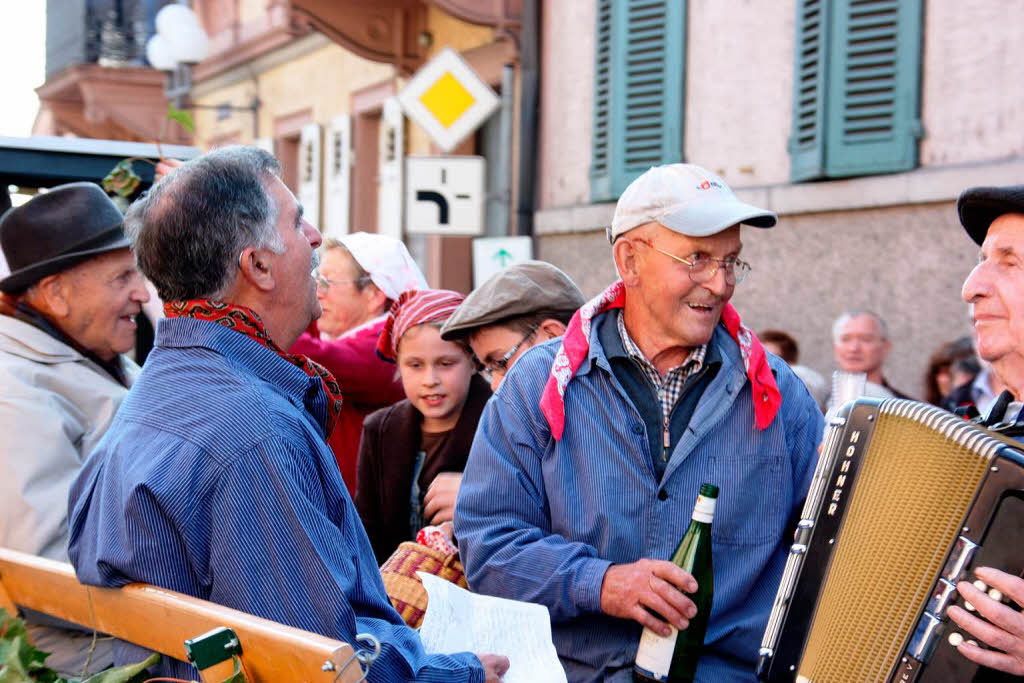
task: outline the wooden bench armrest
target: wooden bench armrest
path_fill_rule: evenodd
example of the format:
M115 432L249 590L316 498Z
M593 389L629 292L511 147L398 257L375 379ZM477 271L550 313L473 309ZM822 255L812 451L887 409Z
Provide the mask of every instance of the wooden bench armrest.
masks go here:
M103 588L84 585L78 581L71 565L0 547L0 606L4 606L4 591L9 602L93 629L186 662L184 641L221 626L233 629L241 642L246 672L254 683L305 682L355 682L361 678L361 669L353 663L339 677L336 671L322 670L327 661L339 668L350 659L353 651L349 644L155 586L137 583L118 588Z

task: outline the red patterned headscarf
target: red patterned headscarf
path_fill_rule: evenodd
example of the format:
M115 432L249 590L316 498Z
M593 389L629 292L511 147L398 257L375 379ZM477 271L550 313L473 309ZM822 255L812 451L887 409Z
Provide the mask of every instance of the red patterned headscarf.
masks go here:
M447 320L464 300L464 295L449 290L433 289L409 290L402 293L392 305L386 322L379 339L377 353L386 360L393 361L397 359L398 346L401 339L408 330L416 325Z
M278 346L267 333L260 317L256 312L246 307L209 299L195 299L191 300L166 302L163 310L167 317L186 317L218 323L247 336L298 367L309 376L320 379L328 398L328 414L325 429L325 438L329 437L337 423L340 415L343 399L340 386L335 378L327 369L303 355L287 353Z
M592 318L605 311L623 307L625 302L625 285L618 280L578 310L571 319L552 365L550 376L543 390L540 406L556 441L561 439L565 423L564 391L587 355L590 345ZM756 427L762 430L769 426L781 406L781 396L768 363L765 350L755 335L742 324L740 317L731 304L726 303L722 311L721 320L733 340L737 343L751 386Z

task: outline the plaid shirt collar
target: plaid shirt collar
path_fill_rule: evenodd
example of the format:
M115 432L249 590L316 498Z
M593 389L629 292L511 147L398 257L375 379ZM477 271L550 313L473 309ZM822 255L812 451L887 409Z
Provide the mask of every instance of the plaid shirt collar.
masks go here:
M688 378L700 371L703 366L708 348L706 344L695 348L681 364L670 369L663 378L631 338L624 324L624 315L620 313L617 317L617 329L625 352L636 361L654 388L662 411L663 433L663 441L666 451L663 455L667 457L667 449L670 443L670 432L669 428L672 412L682 393L683 388Z
M631 338L624 324L624 316L620 314L617 318L617 329L625 351L631 357L637 361L654 386L658 388L665 382L681 376L682 381L680 386L685 379L699 371L703 366L707 351L707 344L696 347L682 363L670 369L666 374L664 379Z

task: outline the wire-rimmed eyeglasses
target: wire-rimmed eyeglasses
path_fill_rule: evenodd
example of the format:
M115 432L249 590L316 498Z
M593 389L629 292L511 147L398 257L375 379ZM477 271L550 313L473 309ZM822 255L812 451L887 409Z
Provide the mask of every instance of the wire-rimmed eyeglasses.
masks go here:
M713 279L720 268L723 272L726 283L731 286L742 282L751 270L750 264L736 257L728 257L724 259L718 259L702 253L694 253L687 259L661 249L648 240L637 240L654 250L687 266L690 279L697 284L704 284Z
M363 276L353 279L331 279L327 278L317 271L312 274L317 287L325 290L329 289L332 285L337 285L349 283L357 285L361 285L371 281L370 276Z

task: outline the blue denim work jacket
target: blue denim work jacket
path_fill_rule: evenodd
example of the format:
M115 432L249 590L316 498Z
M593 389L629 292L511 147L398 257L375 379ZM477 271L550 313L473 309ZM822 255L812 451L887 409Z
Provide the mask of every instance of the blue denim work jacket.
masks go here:
M484 411L458 496L455 524L470 587L478 592L546 604L552 616L554 642L570 680L629 680L641 629L636 622L609 617L599 611L603 574L612 563L629 563L644 558L669 559L686 530L700 485L708 481L721 487L713 528L714 600L698 681L754 681L753 668L791 539L784 538L787 525L799 512L812 476L824 418L800 380L775 356L768 357L782 395L782 408L767 430L755 428L752 396L738 347L721 325L712 336L723 365L702 395L687 428L674 449L661 482L655 478L644 420L611 370L600 342L600 324L615 324L612 314L595 318L589 353L565 392L565 432L556 443L538 405L559 340L553 340L530 350L518 361Z

